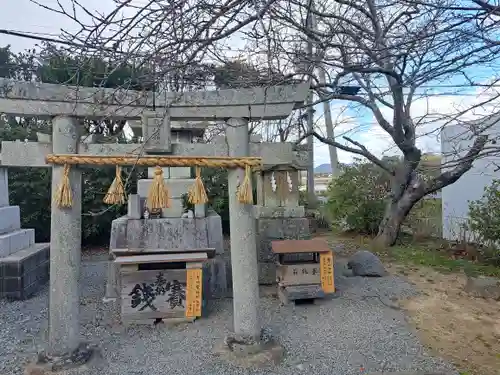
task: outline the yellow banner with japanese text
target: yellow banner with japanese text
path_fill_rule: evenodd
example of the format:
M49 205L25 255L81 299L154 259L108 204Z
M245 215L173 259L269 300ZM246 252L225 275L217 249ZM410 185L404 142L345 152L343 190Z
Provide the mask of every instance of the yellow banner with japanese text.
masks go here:
M330 251L320 253L320 265L321 287L325 293L335 293L334 278L334 270L333 253Z
M202 269L187 269L186 294L186 317L201 317L202 305Z

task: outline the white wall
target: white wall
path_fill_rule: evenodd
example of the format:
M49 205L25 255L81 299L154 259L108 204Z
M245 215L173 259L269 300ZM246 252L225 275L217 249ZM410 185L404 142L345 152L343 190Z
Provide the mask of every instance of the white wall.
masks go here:
M463 238L464 232L462 226L466 221L468 216L469 202L480 199L484 192L484 188L489 186L494 179L500 179L500 171L495 171L500 165L500 156L494 156L482 157L474 161L472 169L463 175L457 182L442 189L442 206L443 228L443 238L451 240L459 240ZM472 133L469 125L454 125L445 127L441 133L441 147L443 156L442 160L444 172L449 162L455 160L459 157L464 155L470 148L473 143ZM490 135L490 139L499 139L500 131L500 121L495 120L489 128L482 133ZM471 233L467 233L466 236L471 236Z

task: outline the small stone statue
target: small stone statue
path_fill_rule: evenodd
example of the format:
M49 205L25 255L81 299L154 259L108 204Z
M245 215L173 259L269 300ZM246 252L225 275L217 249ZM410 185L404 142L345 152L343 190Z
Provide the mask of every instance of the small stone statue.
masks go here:
M157 219L161 218L162 209L152 209L150 213L150 218L153 219Z
M143 214L145 220L148 220L150 217L150 212L148 208L146 206Z
M193 218L194 216L194 214L192 210L189 210L187 211L181 215L181 218Z

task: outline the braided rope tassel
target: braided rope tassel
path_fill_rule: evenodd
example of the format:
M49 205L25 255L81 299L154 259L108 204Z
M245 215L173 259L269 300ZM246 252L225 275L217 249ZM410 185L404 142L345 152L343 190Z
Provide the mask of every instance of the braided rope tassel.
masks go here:
M189 189L188 196L189 202L192 204L204 204L208 202L208 198L203 182L201 178L201 168L196 166L196 177L193 186Z
M64 165L63 175L59 185L56 190L54 198L57 206L60 208L70 208L72 205L72 194L69 177L70 165Z
M251 180L251 176L252 172L251 168L248 164L245 168L245 175L243 181L238 188L237 195L238 200L240 203L247 204L253 204L253 196Z
M122 169L120 166L116 166L116 175L107 193L103 199L104 203L112 205L117 204L124 204L126 200L125 195L124 186L121 175Z
M149 189L147 200L147 206L150 211L153 210L165 208L170 208L169 193L164 180L163 173L163 169L160 167L156 167L153 180L151 185Z

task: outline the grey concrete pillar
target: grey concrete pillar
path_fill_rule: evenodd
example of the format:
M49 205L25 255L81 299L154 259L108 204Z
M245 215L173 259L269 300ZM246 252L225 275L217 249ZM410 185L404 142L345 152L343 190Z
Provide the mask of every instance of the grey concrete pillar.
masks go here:
M1 167L0 165L0 207L8 206L9 204L9 199L8 180L8 171L6 167Z
M64 166L54 165L52 169L51 241L50 246L50 288L49 311L49 351L54 354L69 352L77 348L79 341L79 291L78 282L80 269L81 245L81 201L82 187L81 170L74 166L71 167L69 178L71 186L73 203L71 208L58 208L54 199L54 195L63 175ZM53 154L72 154L77 153L78 131L78 122L76 118L62 117L56 117L53 121Z
M236 197L238 184L244 180L244 169L233 169L228 171L228 180L230 223L230 237L232 272L234 323L234 330L235 334L259 339L261 329L258 316L259 300L257 256L255 232L255 220L253 214L253 205L241 204ZM236 157L250 156L248 125L245 119L231 119L227 121L226 132L227 143L229 147L229 156Z

